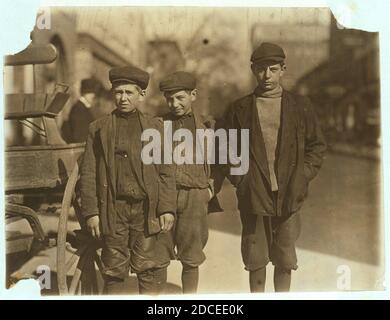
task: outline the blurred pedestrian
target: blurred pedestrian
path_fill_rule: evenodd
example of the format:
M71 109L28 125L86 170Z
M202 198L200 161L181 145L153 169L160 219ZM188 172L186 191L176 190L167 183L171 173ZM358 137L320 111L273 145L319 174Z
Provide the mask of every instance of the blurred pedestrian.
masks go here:
M102 90L104 90L101 84L98 80L91 78L81 80L80 96L79 100L72 106L67 122L65 122L63 126L64 138L68 143L85 142L87 138L89 124L97 119L97 114L95 111L95 104L97 97Z

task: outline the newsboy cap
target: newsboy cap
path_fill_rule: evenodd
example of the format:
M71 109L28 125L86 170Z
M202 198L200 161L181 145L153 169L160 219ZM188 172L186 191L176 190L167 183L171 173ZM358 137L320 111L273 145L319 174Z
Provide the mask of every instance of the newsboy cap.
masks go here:
M169 75L162 80L159 85L160 90L163 91L184 90L192 90L196 88L196 80L194 76L190 73L182 71L179 71Z
M81 83L80 90L82 94L91 93L93 93L98 94L102 89L102 85L97 79L91 78L88 78L81 80Z
M251 56L251 62L254 63L260 63L264 61L269 61L282 62L286 58L285 54L283 50L280 46L277 45L272 43L264 42L258 47L254 50Z
M142 90L146 89L148 85L149 81L149 74L145 71L133 66L125 66L121 67L116 67L112 68L109 72L109 79L112 84L119 82L126 82L139 85Z

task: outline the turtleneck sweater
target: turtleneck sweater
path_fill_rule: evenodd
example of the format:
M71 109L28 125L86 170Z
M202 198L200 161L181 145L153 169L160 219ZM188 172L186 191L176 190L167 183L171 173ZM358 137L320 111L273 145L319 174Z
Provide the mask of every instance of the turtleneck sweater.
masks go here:
M275 167L276 151L280 126L281 108L282 87L280 86L272 90L264 91L257 87L255 91L256 99L256 105L261 129L264 141L266 151L272 191L278 191L278 185Z

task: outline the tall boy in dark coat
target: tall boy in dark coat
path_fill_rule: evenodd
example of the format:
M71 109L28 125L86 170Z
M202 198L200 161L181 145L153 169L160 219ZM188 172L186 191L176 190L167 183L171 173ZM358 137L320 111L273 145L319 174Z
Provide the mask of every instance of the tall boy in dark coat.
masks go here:
M243 175L230 175L230 168L226 166L224 172L236 188L238 203L242 224L242 256L245 267L249 272L250 292L263 292L266 276L266 266L270 260L275 265L274 278L275 291L289 291L291 281L291 270L297 269L297 260L295 244L300 232L300 220L299 211L307 194L309 182L316 176L322 164L326 146L319 124L312 106L308 100L288 92L281 87L281 79L285 71L285 53L279 45L264 43L254 50L251 59L251 68L258 84L253 93L234 102L226 115L226 129L249 129L249 171ZM215 185L220 187L222 178Z

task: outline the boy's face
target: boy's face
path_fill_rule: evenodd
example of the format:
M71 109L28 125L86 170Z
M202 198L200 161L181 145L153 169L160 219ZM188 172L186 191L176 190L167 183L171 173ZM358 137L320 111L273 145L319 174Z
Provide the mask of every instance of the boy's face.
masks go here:
M196 89L192 90L186 90L166 91L164 94L165 99L172 114L178 117L184 116L192 111L192 102L196 100L196 93L197 95Z
M115 103L118 110L122 112L131 112L138 108L145 95L145 91L138 86L134 84L128 83L120 83L113 86L112 90L114 97Z
M272 90L279 86L285 69L284 64L283 66L279 63L271 64L267 63L269 64L255 65L252 66L252 70L256 78L259 85L263 90L267 91Z

